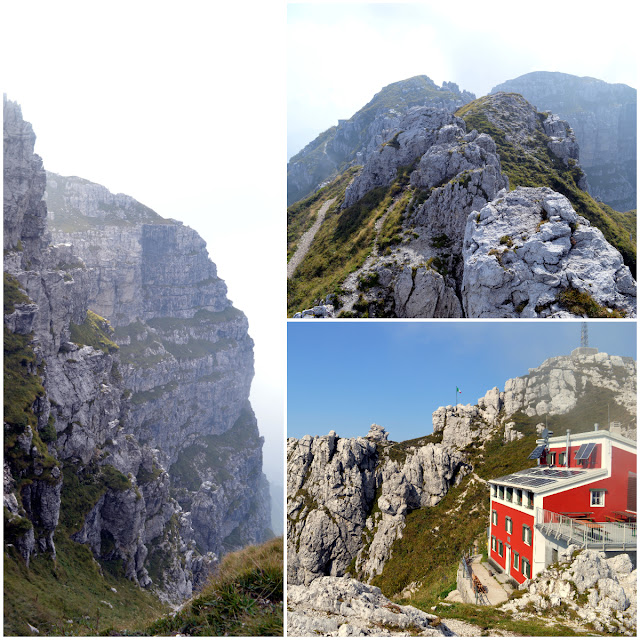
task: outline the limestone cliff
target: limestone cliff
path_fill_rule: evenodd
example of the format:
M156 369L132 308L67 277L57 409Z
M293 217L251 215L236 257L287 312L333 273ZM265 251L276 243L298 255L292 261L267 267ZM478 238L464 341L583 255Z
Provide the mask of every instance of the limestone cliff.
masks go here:
M288 583L308 585L320 576L350 576L376 583L390 562L396 566L393 554L406 529L409 515L439 505L458 484L462 490L446 515L448 527L469 526L455 519L477 513L480 532L486 524L484 500L488 497L484 467L504 469L505 460L499 455L508 442L517 469L532 463L526 459L545 419L557 436L570 427L573 433L592 429L595 421L606 427L608 418L625 436L635 438L636 402L636 363L633 359L578 349L569 356L560 356L548 359L525 376L506 381L503 392L494 387L474 405L443 406L433 412L433 434L398 443L390 441L382 428L374 424L366 437L341 438L333 431L327 436L289 438L287 445ZM398 590L407 588L408 584L390 580ZM460 553L473 539L462 539ZM410 541L406 544L413 553L421 554ZM430 532L437 537L440 524ZM466 495L472 500L461 508ZM423 541L426 553L430 542Z
M580 147L580 160L589 184L589 192L617 210L624 211L636 208L637 194L636 184L637 100L637 90L623 84L612 84L589 77L579 77L559 72L532 72L500 84L492 89L492 93L501 92L514 92L520 94L539 109L551 111L569 123Z
M54 552L54 533L88 546L99 563L120 563L129 579L152 588L165 599L176 602L189 595L221 553L266 539L269 519L268 486L261 470L263 445L247 398L253 371L252 345L244 315L233 307L200 238L193 230L162 218L133 199L80 179L58 179L47 187L51 206L50 217L69 233L47 228L46 177L41 160L33 154L35 135L16 104L4 99L5 346L5 520L9 542L18 546L27 564L33 553Z
M544 317L634 317L636 313L635 242L631 220L594 200L585 192L586 182L580 166L578 143L569 125L552 113L540 113L520 95L500 93L469 102L454 112L436 106L412 107L395 120L384 141L365 160L362 170L351 169L311 196L289 208L289 255L296 255L296 267L289 275L289 314L295 317ZM311 240L302 238L321 211L325 213ZM308 308L321 306L330 295L332 310L305 312Z

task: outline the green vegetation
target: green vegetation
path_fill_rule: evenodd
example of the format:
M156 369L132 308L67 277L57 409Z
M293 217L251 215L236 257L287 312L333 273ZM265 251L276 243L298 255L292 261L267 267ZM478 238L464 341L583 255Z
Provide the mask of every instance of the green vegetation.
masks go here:
M142 630L169 609L152 594L140 588L122 575L117 575L96 563L88 547L71 541L60 526L55 534L56 560L49 554L39 554L32 557L28 568L14 547L5 547L4 558L4 635L9 636L21 635L34 636L27 624L37 627L40 635L64 636L69 635L127 635L126 630Z
M208 325L212 323L216 323L229 322L244 315L241 311L232 306L230 306L223 310L218 312L213 312L205 309L201 309L196 312L192 318L184 318L164 317L152 318L147 321L148 326L163 331L169 331L169 332Z
M201 481L196 465L196 460L202 460L201 464L214 471L217 481L221 482L230 479L230 475L228 462L233 454L241 450L253 441L257 442L258 434L254 416L250 411L245 409L241 413L231 429L219 435L210 435L201 437L199 444L193 444L181 450L175 463L170 467L169 472L176 480L176 484L183 486L190 490L196 490L200 487Z
M283 538L277 538L259 546L250 547L225 556L218 572L204 587L201 592L184 606L174 615L163 617L146 628L145 635L232 636L279 636L283 634Z
M557 302L566 309L572 313L579 316L585 316L593 318L617 318L626 317L626 312L619 310L609 310L596 302L590 294L570 287L559 293L557 297Z
M578 166L570 162L568 167L547 148L548 138L543 132L541 123L546 116L538 112L538 127L527 149L507 140L507 135L512 132L513 124L509 119L509 114L500 113L495 106L496 96L487 96L476 100L460 108L455 114L464 119L468 130L476 129L480 132L489 134L495 140L503 171L509 178L510 188L514 189L518 186L540 187L547 186L564 195L569 199L577 213L585 218L602 231L607 241L617 248L622 255L625 263L635 275L636 268L635 211L620 213L607 206L597 202L587 193L578 188L577 184L583 174Z
M483 606L461 603L447 603L447 605L436 605L434 612L429 608L429 612L441 616L461 620L478 626L483 629L483 635L495 635L490 632L496 630L502 631L505 636L513 635L532 636L569 636L592 635L586 633L580 634L570 627L564 624L555 621L547 623L534 616L530 618L521 620L514 617L511 613L502 611L495 607ZM412 602L415 607L423 608L420 603Z
M379 188L371 191L357 203L341 211L337 208L328 212L324 222L318 231L305 259L300 265L292 278L288 279L288 311L290 315L301 309L312 306L314 301L336 290L349 273L360 267L371 250L375 234L374 224L377 216L384 212L392 199L387 195L388 189Z
M65 465L63 469L63 483L61 497L60 522L64 531L70 535L77 532L82 528L85 518L98 501L107 490L122 491L130 489L132 485L129 479L109 464L99 468L94 462L86 467L78 465Z
M113 330L109 322L92 311L88 310L85 320L80 326L70 322L71 341L81 346L88 345L107 353L115 353L119 348L117 344L111 339L113 335Z
M291 205L287 210L287 261L294 255L299 241L303 234L310 229L316 219L316 215L324 203L333 198L337 199L326 214L333 212L338 206L348 185L362 167L350 167L330 183L304 199Z
M32 303L31 299L22 290L18 281L14 276L5 271L3 274L3 285L4 315L8 315L14 312L16 304L27 304Z

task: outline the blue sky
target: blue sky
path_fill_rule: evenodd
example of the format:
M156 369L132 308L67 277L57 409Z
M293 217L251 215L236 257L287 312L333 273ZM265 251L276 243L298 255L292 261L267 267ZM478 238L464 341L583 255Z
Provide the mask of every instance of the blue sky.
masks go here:
M388 429L391 440L399 441L417 437L432 432L432 412L440 406L458 402L474 404L494 385L503 390L506 379L525 375L549 357L568 354L580 344L581 323L560 321L536 322L504 321L440 321L398 322L386 320L382 322L324 321L288 322L287 436L323 435L333 429L342 437L365 436L373 421ZM624 321L592 321L588 323L589 345L610 354L636 357L636 323ZM456 394L457 386L463 394Z

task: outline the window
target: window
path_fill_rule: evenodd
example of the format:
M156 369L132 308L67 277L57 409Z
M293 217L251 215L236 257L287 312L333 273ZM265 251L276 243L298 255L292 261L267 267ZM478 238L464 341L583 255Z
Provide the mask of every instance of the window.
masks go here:
M503 486L499 486L498 489L498 496L500 499L504 499L504 488Z
M521 489L517 489L516 492L516 504L521 505L522 505L522 500L523 492Z
M496 497L497 495L497 489L496 485L491 485L492 493L492 497Z
M501 558L503 555L503 543L502 541L498 541L498 554Z
M495 537L493 535L491 538L491 547L492 551L496 551L497 547L497 542Z
M505 527L506 531L508 534L512 534L513 529L513 525L512 520L508 515L505 519Z
M529 560L523 557L522 560L522 571L523 575L527 578L531 578L531 569L530 565Z
M498 523L498 516L497 511L493 510L492 513L492 523L493 525L497 525Z
M528 545L531 545L532 536L532 532L530 527L526 525L523 525L522 532L522 538L524 543ZM523 561L524 563L524 558Z
M512 502L513 496L513 488L511 487L507 487L506 490L506 499L507 501Z
M563 451L563 453L559 453L558 460L558 464L561 466L565 466L566 460L566 455Z
M555 465L556 463L556 454L555 452L553 453L549 453L548 458L548 464L551 465Z
M513 552L513 568L519 571L520 570L519 563L519 553L517 552Z
M595 507L605 507L605 491L601 489L594 489L590 491L591 499L590 506Z
M533 492L526 490L524 496L524 507L532 509L533 507Z

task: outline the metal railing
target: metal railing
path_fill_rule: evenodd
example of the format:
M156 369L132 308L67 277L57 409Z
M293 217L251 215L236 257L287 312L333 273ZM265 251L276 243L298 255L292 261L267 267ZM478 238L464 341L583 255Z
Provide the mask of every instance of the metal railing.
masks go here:
M578 544L586 548L598 548L604 550L621 550L636 549L637 543L637 532L636 523L600 522L592 522L574 519L545 509L537 508L536 515L535 527L540 530L546 535L552 535L558 539L562 538L570 543Z
M461 560L462 565L465 576L469 581L475 595L476 605L478 604L488 606L490 605L486 591L486 587L484 586L473 572L471 565L471 557L467 556L463 553Z

